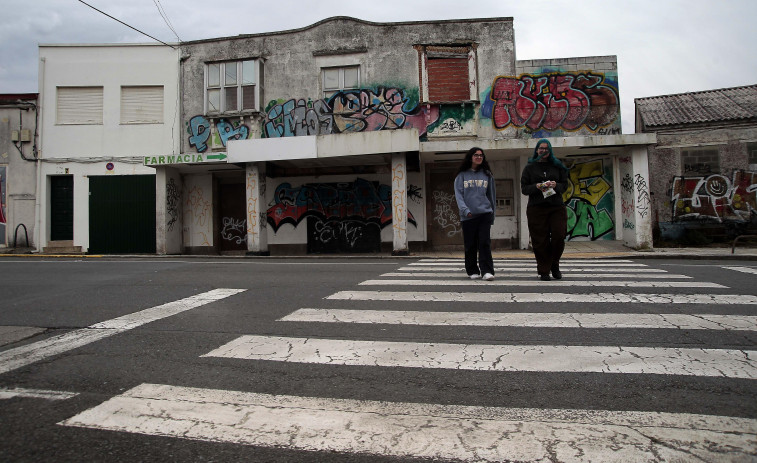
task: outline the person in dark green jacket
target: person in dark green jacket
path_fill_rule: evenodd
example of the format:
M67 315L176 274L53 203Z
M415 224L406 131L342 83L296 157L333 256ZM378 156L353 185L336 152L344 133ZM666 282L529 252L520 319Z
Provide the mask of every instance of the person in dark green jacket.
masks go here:
M532 247L537 261L537 270L540 280L550 281L550 272L555 279L562 279L559 262L564 250L567 231L567 211L562 196L569 186L568 169L554 156L550 142L544 138L537 142L533 155L529 160L521 175L521 192L529 197L526 212Z

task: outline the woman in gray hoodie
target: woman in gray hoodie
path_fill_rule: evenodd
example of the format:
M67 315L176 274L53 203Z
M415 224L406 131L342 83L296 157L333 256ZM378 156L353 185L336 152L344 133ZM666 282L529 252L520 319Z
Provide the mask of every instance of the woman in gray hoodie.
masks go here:
M472 147L467 153L458 171L454 184L455 195L459 210L463 232L465 255L465 267L469 278L474 279L482 278L489 281L494 279L494 270L491 249L490 229L494 222L495 210L495 182L483 150L477 147Z

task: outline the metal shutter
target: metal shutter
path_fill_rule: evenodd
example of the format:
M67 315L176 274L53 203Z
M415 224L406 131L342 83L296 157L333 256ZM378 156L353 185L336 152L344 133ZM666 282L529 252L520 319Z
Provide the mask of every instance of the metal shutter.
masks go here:
M164 95L163 86L125 86L121 88L121 124L142 123L162 123L164 110Z
M56 124L103 124L103 87L58 87L57 91Z

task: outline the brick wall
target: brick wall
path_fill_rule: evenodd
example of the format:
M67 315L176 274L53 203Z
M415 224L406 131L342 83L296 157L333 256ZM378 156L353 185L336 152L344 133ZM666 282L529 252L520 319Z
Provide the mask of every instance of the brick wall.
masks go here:
M435 58L428 60L428 74L429 100L433 102L442 102L465 101L470 100L470 91L468 73L468 62L467 58Z

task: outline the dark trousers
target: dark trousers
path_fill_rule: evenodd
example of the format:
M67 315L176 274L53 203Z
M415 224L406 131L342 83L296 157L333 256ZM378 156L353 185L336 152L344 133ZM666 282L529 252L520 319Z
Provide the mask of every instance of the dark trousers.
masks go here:
M567 232L567 216L566 205L556 206L538 206L528 207L526 213L531 241L537 264L537 270L539 274L549 274L553 267L557 267L565 247L565 239Z
M462 226L464 242L465 258L465 267L468 275L489 273L494 274L493 261L491 251L491 243L490 234L492 214L484 214L462 221Z

